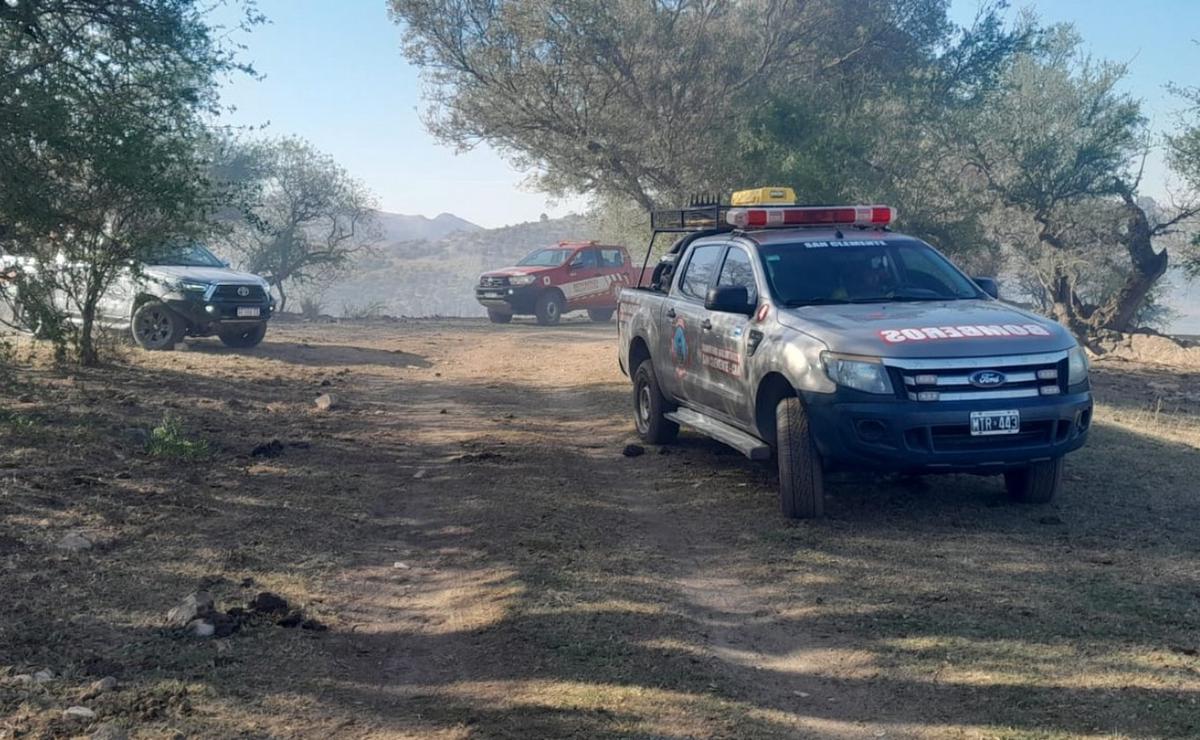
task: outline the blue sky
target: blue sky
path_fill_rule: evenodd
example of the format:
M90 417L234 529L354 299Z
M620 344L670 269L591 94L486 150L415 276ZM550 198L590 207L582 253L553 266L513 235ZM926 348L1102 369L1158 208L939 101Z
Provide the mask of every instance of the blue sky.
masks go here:
M384 210L433 216L446 210L488 227L536 219L542 212L555 216L580 207L580 201L552 204L545 196L521 187L525 177L485 147L461 155L435 141L422 127L419 112L422 108L420 79L400 53L400 29L388 19L385 0L260 0L259 7L272 21L240 39L248 46L244 56L266 77L261 82L237 77L226 86L224 102L237 108L227 119L241 125L264 126L270 134L299 134L335 158L376 193ZM1177 105L1163 89L1169 81L1200 86L1200 47L1191 42L1200 38L1200 0L1048 0L1015 6L1033 8L1044 22L1072 21L1078 27L1088 48L1095 56L1130 63L1126 91L1143 99L1155 130L1166 128ZM1157 156L1148 167L1144 191L1159 198L1164 192L1166 172ZM952 17L966 23L975 13L977 0L953 0Z

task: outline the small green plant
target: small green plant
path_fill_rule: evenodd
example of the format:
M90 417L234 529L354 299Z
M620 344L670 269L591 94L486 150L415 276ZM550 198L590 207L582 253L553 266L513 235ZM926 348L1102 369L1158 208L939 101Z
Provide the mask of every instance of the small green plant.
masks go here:
M147 450L152 456L180 460L197 460L205 458L211 453L208 443L203 440L192 440L187 438L186 433L177 417L167 414L164 418L162 424L152 430L147 446Z
M36 419L30 416L7 409L0 409L0 425L6 426L16 430L27 430L36 427L38 423Z

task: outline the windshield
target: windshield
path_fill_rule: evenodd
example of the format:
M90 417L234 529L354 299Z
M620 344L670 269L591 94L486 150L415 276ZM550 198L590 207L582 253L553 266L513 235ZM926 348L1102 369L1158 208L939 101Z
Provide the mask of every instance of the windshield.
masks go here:
M149 264L161 266L208 267L225 267L224 263L203 246L196 244L183 245L166 252L160 257L150 260Z
M845 303L868 303L902 301L937 301L981 298L982 294L974 283L931 247L919 241L847 240L816 241L764 246L760 248L769 282L775 295L787 306Z
M541 249L534 251L518 262L518 266L535 266L554 267L563 264L574 250L570 249L548 248L550 249Z

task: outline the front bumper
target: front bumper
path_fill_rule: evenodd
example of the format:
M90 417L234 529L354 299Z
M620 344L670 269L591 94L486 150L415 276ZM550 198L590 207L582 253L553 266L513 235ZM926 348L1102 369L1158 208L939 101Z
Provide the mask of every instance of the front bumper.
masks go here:
M1068 395L999 401L918 402L895 400L865 401L860 393L850 400L840 391L834 394L804 394L804 398L816 446L831 469L865 469L904 472L996 472L1037 461L1057 458L1084 446L1091 423L1093 404L1091 393L1086 391ZM1020 433L1011 435L971 436L969 415L974 411L1014 410L1020 411Z
M219 326L248 326L269 320L273 312L273 304L269 301L231 301L214 298L206 300L202 297L167 298L164 302L172 309L181 315L189 322L190 332L194 335L214 333ZM259 316L239 315L239 309L254 309L258 308Z
M530 285L520 286L476 286L475 291L476 298L479 303L487 308L513 314L531 314L535 312L536 301L542 289L541 285L535 283Z

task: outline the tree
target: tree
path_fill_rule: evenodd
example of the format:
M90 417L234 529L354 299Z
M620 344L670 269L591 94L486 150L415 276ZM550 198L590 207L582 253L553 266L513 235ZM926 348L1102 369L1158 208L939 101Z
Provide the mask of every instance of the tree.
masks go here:
M79 325L58 323L73 342L79 362L93 365L99 358L94 338L97 302L114 278L175 241L199 233L211 198L198 154L207 136L202 117L217 111L217 74L241 68L205 24L204 8L195 0L8 0L0 5L0 227L11 251L31 259L37 270L22 274L22 299L45 319L60 318L64 310L80 317Z
M536 171L538 184L552 194L570 192L628 197L647 211L657 202L677 202L689 193L726 189L739 174L739 139L748 116L785 77L791 85L802 77L823 74L891 41L897 26L935 37L946 20L942 0L844 2L840 0L700 0L684 2L613 0L391 0L393 19L404 24L407 56L423 70L432 90L426 124L440 138L465 149L485 140L523 169Z
M1059 27L1046 36L1040 47L1015 58L1006 70L1000 86L990 92L981 110L958 119L947 145L957 145L995 203L994 221L1021 264L1038 276L1054 317L1086 340L1105 330L1130 331L1169 265L1169 253L1155 244L1200 212L1200 201L1193 197L1161 210L1139 198L1140 165L1149 144L1139 104L1116 90L1126 71L1122 65L1095 62L1079 54L1079 38L1070 27ZM1109 264L1111 271L1097 273L1095 266ZM1114 269L1121 279L1109 279Z
M244 268L264 277L273 285L279 297L279 311L284 310L287 300L286 284L300 284L329 277L377 241L373 196L331 158L296 137L264 142L229 144L215 174L240 194L241 209L227 209L223 218L225 229L219 239L241 256Z

